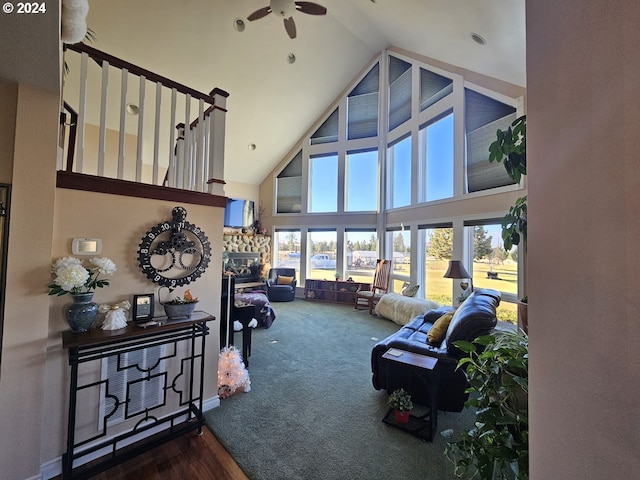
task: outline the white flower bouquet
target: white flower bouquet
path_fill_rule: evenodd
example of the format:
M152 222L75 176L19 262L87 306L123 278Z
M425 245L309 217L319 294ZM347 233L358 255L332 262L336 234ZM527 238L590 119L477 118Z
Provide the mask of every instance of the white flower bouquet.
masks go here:
M54 283L48 286L49 290L49 295L55 295L60 296L68 293L73 294L87 293L92 292L97 288L105 287L109 285L109 280L105 279L99 279L99 275L112 275L116 270L116 265L111 259L104 257L98 257L89 259L90 266L85 267L80 259L73 257L64 257L57 260L52 267L52 271L55 276Z

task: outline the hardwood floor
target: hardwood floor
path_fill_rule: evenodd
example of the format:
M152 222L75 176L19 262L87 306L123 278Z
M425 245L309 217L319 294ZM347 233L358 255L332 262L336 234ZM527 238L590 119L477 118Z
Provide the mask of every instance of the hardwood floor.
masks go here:
M189 433L127 461L93 477L94 480L168 480L172 479L207 480L249 480L227 451L208 428L204 427L202 436L195 433Z

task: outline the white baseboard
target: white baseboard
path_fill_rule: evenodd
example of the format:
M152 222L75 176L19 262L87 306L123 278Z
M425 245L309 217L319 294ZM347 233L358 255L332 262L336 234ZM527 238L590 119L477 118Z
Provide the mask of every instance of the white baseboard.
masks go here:
M45 463L41 465L40 470L40 476L33 477L27 480L47 480L55 477L61 475L62 471L62 457L60 456L56 458Z
M215 396L210 398L203 401L203 413L207 411L217 407L220 406L220 399L217 395Z

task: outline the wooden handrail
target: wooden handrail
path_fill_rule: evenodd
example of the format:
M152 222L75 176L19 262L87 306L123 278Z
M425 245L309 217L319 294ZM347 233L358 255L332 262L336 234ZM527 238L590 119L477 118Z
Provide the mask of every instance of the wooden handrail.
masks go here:
M194 98L203 100L214 107L215 103L214 95L220 95L226 98L230 95L227 92L218 88L214 88L209 95L196 90L163 76L150 71L126 61L80 42L72 45L66 45L65 48L80 53L86 53L93 59L101 65L103 61L107 61L111 66L122 69L127 69L128 72L138 76L144 76L145 78L154 82L158 82L167 87L174 88L181 93L190 95Z

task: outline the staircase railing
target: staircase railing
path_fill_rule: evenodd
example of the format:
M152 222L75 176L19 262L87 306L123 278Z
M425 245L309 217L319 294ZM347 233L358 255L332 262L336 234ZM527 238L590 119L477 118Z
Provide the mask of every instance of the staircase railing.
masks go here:
M67 165L57 165L60 170L208 193L223 195L225 118L228 93L217 88L206 94L84 44L66 45L65 58L69 71L65 77L64 96L65 110L72 113L65 129Z

